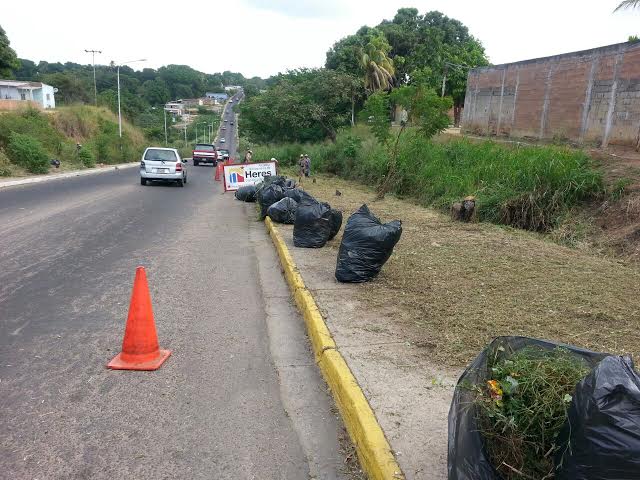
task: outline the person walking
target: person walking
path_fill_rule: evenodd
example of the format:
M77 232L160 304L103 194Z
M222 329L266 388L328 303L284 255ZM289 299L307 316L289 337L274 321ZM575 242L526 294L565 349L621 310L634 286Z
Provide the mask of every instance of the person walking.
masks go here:
M304 175L305 177L309 177L310 176L310 172L311 162L310 158L308 154L305 154L304 157Z
M304 154L301 154L299 158L298 167L299 165L299 179L298 183L302 186L302 179L304 178L305 174L305 158Z

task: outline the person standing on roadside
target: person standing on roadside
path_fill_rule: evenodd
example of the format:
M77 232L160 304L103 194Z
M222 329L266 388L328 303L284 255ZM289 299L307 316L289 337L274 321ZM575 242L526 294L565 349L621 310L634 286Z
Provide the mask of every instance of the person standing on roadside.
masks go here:
M302 153L299 158L298 167L299 165L299 179L298 183L302 185L302 179L304 178L305 166L305 157Z
M246 153L244 158L244 162L247 163L251 163L252 161L252 152L249 148Z
M310 170L311 162L310 158L308 154L305 154L304 157L304 173L305 177L309 177L310 175Z

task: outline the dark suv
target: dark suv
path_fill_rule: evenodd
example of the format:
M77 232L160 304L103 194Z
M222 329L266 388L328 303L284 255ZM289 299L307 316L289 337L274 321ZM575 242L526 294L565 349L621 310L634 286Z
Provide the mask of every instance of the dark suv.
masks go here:
M212 144L199 143L194 146L192 153L193 165L197 166L201 163L211 163L214 165L216 165L218 157L215 146Z

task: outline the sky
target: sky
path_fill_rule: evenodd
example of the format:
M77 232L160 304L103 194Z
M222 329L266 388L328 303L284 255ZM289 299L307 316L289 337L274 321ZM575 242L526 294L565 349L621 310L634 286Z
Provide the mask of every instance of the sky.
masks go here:
M0 22L19 57L36 61L91 63L91 56L84 49L102 50L95 63L108 64L111 60L120 63L143 58L145 62L130 64L135 69L173 64L185 64L203 72L212 73L228 70L241 73L247 77L271 75L300 67L319 67L324 64L326 52L337 40L353 33L363 25L375 26L384 19L391 19L399 7L415 7L421 14L434 9L461 21L484 46L491 63L498 64L592 48L626 41L630 35L640 35L640 10L612 13L620 0L457 0L384 0L208 0L126 0L112 0L105 2L30 0L27 12L15 2L0 7Z

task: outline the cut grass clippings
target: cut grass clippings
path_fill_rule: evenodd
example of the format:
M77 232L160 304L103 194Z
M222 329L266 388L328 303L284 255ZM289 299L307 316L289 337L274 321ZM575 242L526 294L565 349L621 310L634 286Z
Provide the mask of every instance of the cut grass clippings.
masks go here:
M373 189L332 176L319 175L315 184L306 178L304 188L319 199L343 211L345 219L365 202L383 222L399 218L403 223L403 234L392 255L377 279L360 287L358 299L371 311L394 311L394 321L401 321L412 328L425 345L425 353L433 362L453 366L465 365L495 337L501 335L524 335L577 345L596 351L639 356L640 350L637 333L640 304L637 287L640 283L640 272L637 267L595 255L587 250L576 250L553 243L539 234L483 223L466 224L452 221L448 216L392 196L377 202ZM337 256L341 230L333 248ZM336 197L336 189L342 193Z

